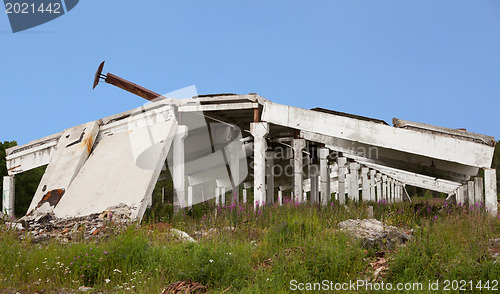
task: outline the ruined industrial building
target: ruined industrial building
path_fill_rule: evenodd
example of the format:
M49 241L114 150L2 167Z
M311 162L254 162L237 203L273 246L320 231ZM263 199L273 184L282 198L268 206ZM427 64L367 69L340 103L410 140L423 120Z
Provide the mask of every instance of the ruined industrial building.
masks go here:
M493 137L393 118L392 126L384 121L320 108L306 109L275 103L256 94L240 95L232 94L202 95L182 100L163 97L111 74L101 75L102 65L97 77L154 102L142 107L67 129L55 134L7 150L7 166L9 175L3 178L3 212L13 215L15 175L39 166L48 165L26 215L32 218L49 213L58 218L72 218L100 214L117 206L128 207L130 219L141 219L147 207L152 204L152 192L157 181L165 177L169 169L175 188L174 207L186 207L214 199L218 206L247 200L248 189L253 190L253 199L255 207L283 201L283 191L289 191L296 202L308 201L325 205L337 200L341 205L348 201L374 201L391 203L411 200L404 186L408 185L445 193L458 204L469 205L481 203L491 215L497 215L497 191L495 170L491 168L495 142ZM484 178L478 177L480 169L484 171Z

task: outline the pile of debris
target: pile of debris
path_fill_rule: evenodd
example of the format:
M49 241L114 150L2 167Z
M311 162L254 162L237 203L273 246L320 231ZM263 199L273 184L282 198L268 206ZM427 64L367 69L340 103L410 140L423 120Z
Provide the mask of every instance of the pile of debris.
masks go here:
M374 248L377 249L386 249L390 250L394 249L397 245L405 243L407 241L411 240L411 232L406 232L393 226L386 225L375 219L368 219L356 220L350 219L339 223L339 226L342 230L357 238L361 239L363 248L368 249Z
M106 236L111 232L123 229L131 220L131 209L126 205L122 203L109 208L99 214L93 214L86 216L62 219L56 218L52 212L25 216L17 222L23 226L17 225L17 227L30 233L28 234L22 234L20 238L32 238L32 242L36 243L53 239L55 239L63 243L67 243L71 241L77 241L102 238Z

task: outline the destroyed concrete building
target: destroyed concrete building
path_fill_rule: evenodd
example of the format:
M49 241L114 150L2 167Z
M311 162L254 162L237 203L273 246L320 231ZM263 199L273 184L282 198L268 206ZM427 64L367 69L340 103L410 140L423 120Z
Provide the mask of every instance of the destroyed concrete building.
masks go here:
M141 219L147 207L152 204L152 193L157 181L163 178L167 167L171 173L175 189L175 205L185 207L215 198L218 205L247 200L247 189L253 189L254 206L258 206L283 201L283 191L291 189L293 200L300 202L309 201L325 205L335 200L342 204L348 201L375 201L391 203L411 200L404 186L409 185L447 194L458 203L470 205L482 203L492 216L497 214L496 172L491 167L495 143L494 138L461 130L438 127L394 118L392 126L380 120L318 108L311 110L275 103L254 93L246 95L226 94L196 96L191 99L156 99L154 103L122 113L67 129L59 133L7 150L7 166L9 175L4 177L3 211L12 216L13 210L15 175L39 166L48 165L28 210L29 215L51 212L58 218L77 217L100 213L115 205L126 204L131 210L130 219ZM477 177L481 168L485 179ZM230 197L226 202L225 195L230 191Z

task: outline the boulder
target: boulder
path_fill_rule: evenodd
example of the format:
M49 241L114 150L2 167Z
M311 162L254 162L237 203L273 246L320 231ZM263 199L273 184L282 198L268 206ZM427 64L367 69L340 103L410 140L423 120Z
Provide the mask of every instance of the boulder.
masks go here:
M356 220L350 219L339 223L340 230L347 233L350 235L360 239L362 244L362 247L366 249L386 249L390 250L394 249L397 245L405 243L407 241L411 240L412 236L395 227L386 225L375 219L366 219Z

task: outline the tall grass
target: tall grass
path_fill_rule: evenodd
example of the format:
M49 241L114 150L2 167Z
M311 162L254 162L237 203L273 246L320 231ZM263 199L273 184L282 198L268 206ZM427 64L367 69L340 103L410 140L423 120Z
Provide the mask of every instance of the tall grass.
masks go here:
M375 259L374 251L362 249L359 241L348 236L338 230L337 223L350 218L367 218L367 205L374 205L374 217L386 223L414 231L414 239L393 252L385 253L390 259L387 281L399 282L420 281L431 279L494 279L500 276L499 268L488 249L488 240L500 237L500 221L488 216L479 210L447 205L434 206L423 203L418 205L406 204L389 205L377 203L339 205L335 203L322 207L311 204L298 204L288 199L283 206L271 205L254 210L253 205L231 205L217 209L209 205L200 205L173 215L167 206L149 214L141 227L133 223L124 231L100 240L63 244L52 241L35 244L26 232L21 242L18 232L3 224L0 233L0 292L22 291L31 292L42 290L48 292L63 289L77 289L82 286L93 287L96 291L115 292L159 293L162 288L175 281L188 280L199 282L215 293L281 293L290 291L290 281L319 282L326 280L341 282L365 278L366 270ZM198 243L183 243L168 234L168 226L182 230L197 238ZM168 221L168 225L155 224L159 221Z

